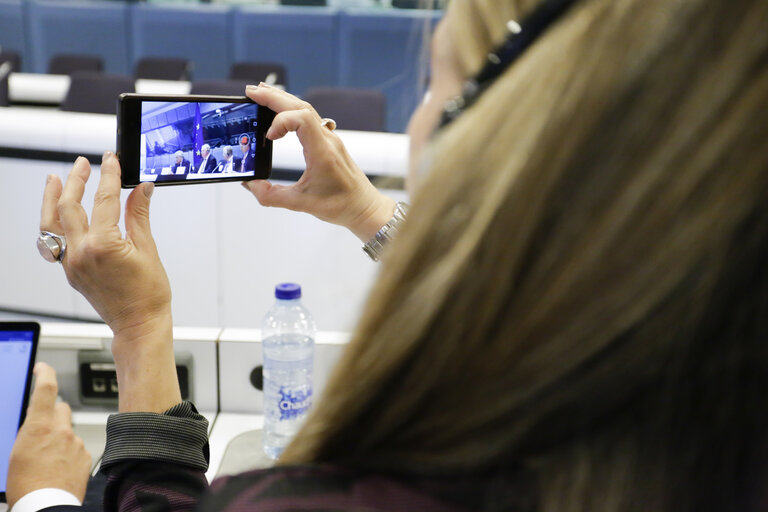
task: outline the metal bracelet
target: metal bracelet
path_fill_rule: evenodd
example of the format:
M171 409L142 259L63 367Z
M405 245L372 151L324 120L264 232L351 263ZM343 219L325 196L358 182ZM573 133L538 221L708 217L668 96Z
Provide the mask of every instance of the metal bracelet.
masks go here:
M384 248L395 236L398 232L407 215L408 205L404 202L397 202L393 216L363 247L363 251L374 261L379 261Z

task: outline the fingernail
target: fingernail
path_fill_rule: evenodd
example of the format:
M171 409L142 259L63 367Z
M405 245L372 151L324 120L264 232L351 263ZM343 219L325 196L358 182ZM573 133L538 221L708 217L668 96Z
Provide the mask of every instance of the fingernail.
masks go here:
M272 86L271 85L264 82L260 82L259 85L259 87L268 88L272 88Z
M246 86L246 90L253 91L258 90L258 87L255 85L250 84Z
M47 184L51 181L52 177L51 173L50 175L49 173L46 178L46 184Z
M109 151L105 151L102 156L102 163L106 162L113 154L113 153Z
M75 161L75 163L77 163L81 161L86 161L87 163L87 159L83 156L78 156Z
M150 182L148 182L145 186L144 184L144 189L143 191L145 195L148 200L152 196L154 189L154 183Z

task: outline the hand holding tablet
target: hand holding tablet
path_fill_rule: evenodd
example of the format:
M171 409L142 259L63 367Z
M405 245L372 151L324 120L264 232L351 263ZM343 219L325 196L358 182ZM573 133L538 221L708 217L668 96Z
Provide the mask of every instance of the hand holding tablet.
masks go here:
M65 402L57 402L58 389L55 370L45 363L34 365L35 384L23 424L19 430L8 461L7 485L3 487L10 508L26 494L39 489L50 488L62 489L83 500L90 472L91 457L85 448L82 440L75 435L72 428L71 410ZM25 340L18 339L11 348L12 352L29 359L30 364L34 359L34 351L31 346L26 348L22 345Z

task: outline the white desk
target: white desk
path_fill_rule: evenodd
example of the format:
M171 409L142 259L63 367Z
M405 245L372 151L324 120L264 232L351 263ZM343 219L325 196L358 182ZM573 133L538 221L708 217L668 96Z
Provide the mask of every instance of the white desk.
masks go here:
M9 101L14 102L52 104L58 104L62 102L66 95L69 88L70 80L69 76L63 75L50 75L27 73L11 73L8 80L9 94Z
M137 79L135 85L137 93L144 94L158 94L181 95L190 94L191 88L191 83L187 81L174 81L166 80L144 79Z
M253 469L270 467L273 463L263 451L260 439L260 433L264 423L264 419L262 415L220 412L217 416L211 432L209 436L210 462L206 476L209 482L218 476L236 474Z
M68 93L71 78L67 75L55 75L32 73L11 73L9 77L9 98L12 103L53 104L61 104ZM135 85L136 92L143 94L167 94L180 95L189 94L191 89L191 83L187 81L178 81L143 79L137 79Z

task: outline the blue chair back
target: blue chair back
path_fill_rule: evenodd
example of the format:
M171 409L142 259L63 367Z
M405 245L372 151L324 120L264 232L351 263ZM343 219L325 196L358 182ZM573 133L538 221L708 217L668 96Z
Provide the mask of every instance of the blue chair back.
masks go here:
M339 129L386 132L386 97L382 92L374 90L347 88L316 88L308 90L303 98L312 105L321 117L328 117L335 120Z
M69 111L108 114L116 115L117 110L117 102L120 94L135 91L135 82L132 77L124 76L108 75L100 73L84 71L79 71L71 74L70 79L70 87L66 96L60 107L62 111Z

